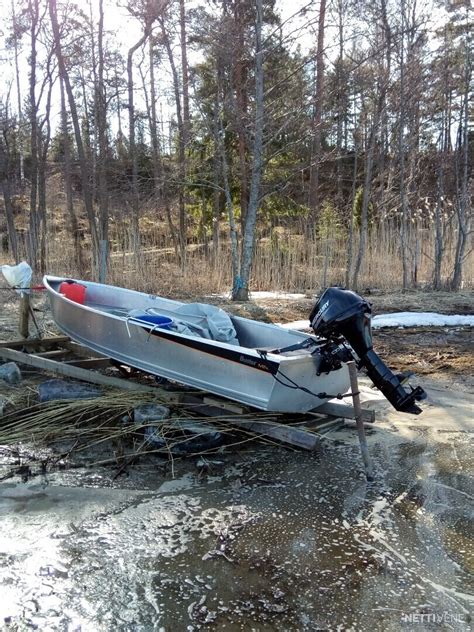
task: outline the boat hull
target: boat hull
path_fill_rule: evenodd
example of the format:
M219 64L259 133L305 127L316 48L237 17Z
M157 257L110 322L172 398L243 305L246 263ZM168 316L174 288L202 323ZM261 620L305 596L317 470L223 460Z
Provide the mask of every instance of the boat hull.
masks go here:
M314 395L324 393L332 395L346 392L349 386L348 370L345 365L327 374L316 376L313 356L309 353L287 357L270 353L266 357L254 348L233 345L181 334L164 329L148 327L127 318L127 310L153 308L171 316L182 303L120 288L80 281L86 285L88 298L84 305L65 298L59 291L59 285L64 279L47 276L44 280L50 299L53 317L60 330L77 342L119 362L151 374L160 376L225 397L262 410L284 412L307 412L324 403L328 398ZM282 346L303 340L308 337L300 332L289 332L277 326L232 316L236 330L250 341L254 339L274 347ZM295 388L294 384L311 392Z

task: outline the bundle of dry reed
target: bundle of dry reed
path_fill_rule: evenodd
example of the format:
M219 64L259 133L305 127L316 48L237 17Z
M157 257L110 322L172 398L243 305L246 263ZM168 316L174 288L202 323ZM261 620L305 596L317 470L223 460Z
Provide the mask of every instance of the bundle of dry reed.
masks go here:
M94 448L120 444L120 450L113 450L120 455L115 458L106 460L107 464L131 464L141 455L160 454L172 459L179 455L202 455L214 452L221 447L199 447L199 438L211 432L205 422L212 422L212 430L225 436L225 445L235 447L256 439L272 442L269 438L258 436L242 427L242 420L249 419L249 424L255 421L257 416L260 422L272 424L275 418L267 413L234 416L239 420L238 436L232 424L232 415L227 414L220 417L204 418L192 414L180 404L173 404L172 408L175 415L165 419L137 423L133 419L133 408L147 403L166 404L156 394L111 391L92 399L59 400L38 404L17 410L2 418L0 425L0 445L9 446L28 444L33 450L58 443L63 445L68 443L72 446L67 452L68 457L88 454L88 462L82 461L82 465L102 465L106 463L94 456ZM193 420L194 430L191 438L182 429L184 419ZM147 428L153 428L153 434L145 432Z

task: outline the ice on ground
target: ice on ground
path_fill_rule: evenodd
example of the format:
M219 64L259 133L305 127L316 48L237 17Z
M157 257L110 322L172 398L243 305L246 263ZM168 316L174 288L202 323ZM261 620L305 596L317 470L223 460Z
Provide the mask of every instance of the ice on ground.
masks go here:
M299 300L304 299L309 297L306 294L300 293L291 293L275 291L251 291L251 299L268 299L291 300Z
M309 295L302 293L290 293L279 291L251 291L250 293L251 299L255 300L256 299L266 299L289 300L298 300L307 299ZM222 298L228 298L230 293L231 292L226 292L216 295Z
M434 326L439 327L450 326L474 326L474 315L448 315L429 312L401 312L379 315L372 318L372 328L395 327L413 327L422 326L429 327ZM298 330L310 329L309 320L305 319L282 324L279 325L285 329Z
M305 319L303 320L294 321L287 323L281 323L278 325L285 329L296 330L301 330L310 329L310 326L309 319Z
M386 314L375 316L372 320L372 325L374 328L387 327L405 327L428 326L474 326L474 315L448 315L429 312L400 312L398 313Z

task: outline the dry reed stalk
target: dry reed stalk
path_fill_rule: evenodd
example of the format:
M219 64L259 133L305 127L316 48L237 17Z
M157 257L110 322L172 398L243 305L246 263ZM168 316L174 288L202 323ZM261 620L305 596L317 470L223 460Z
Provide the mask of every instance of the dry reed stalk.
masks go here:
M213 262L211 243L206 256L205 246L190 239L186 268L183 272L176 259L167 225L162 221L156 222L144 216L140 221L143 234L143 246L138 262L132 251L127 221L114 221L110 227L111 253L107 282L148 292L157 292L168 295L201 295L227 292L232 286L229 244L224 223L222 227L222 238L217 258ZM344 284L348 244L346 235L341 232L311 241L287 228L278 227L271 230L260 229L257 238L251 284L252 289L274 289L290 291L321 290L324 265L327 257L327 285ZM384 290L392 290L401 288L402 270L399 230L396 220L388 219L369 230L367 251L359 277L361 287L377 287ZM421 286L431 283L433 270L434 236L432 229L417 221L410 229L408 246L411 260L418 256L417 284ZM73 264L72 240L66 237L63 230L53 234L48 242L47 272L76 276ZM448 278L452 270L456 241L456 233L452 225L447 224L446 248L442 268L444 278ZM472 268L472 252L464 263L466 271ZM352 251L357 252L359 239L356 233ZM466 283L472 286L472 281L466 273Z
M201 456L215 453L220 447L198 447L182 450L191 439L183 433L182 418L203 424L202 432L194 432L191 438L193 442L209 432L204 422L211 422L211 432L217 431L226 437L225 447L235 449L255 440L272 445L279 445L278 441L242 427L242 422L248 420L249 426L256 423L275 425L275 415L266 412L234 415L228 413L211 418L194 415L177 403L173 405L173 411L180 416L157 421L138 423L132 422L132 411L135 406L145 403L163 403L155 394L131 393L117 393L111 390L100 397L89 400L61 400L38 404L10 414L3 418L0 427L0 444L13 450L20 446L31 446L25 453L27 457L22 459L23 465L30 459L36 460L35 454L39 451L66 443L73 443L64 453L49 457L48 463L54 465L57 461L82 455L76 466L83 467L114 465L119 466L119 473L144 455L158 455L167 458L173 467L175 459L186 456ZM113 458L102 458L99 448L118 446L118 451ZM156 445L156 439L148 440L144 432L147 427L153 427L155 437L164 442L162 446ZM285 423L289 426L301 427L301 420ZM317 428L307 428L308 433L318 434ZM231 424L234 417L239 422L238 427ZM124 423L125 415L130 419Z
M139 393L121 393L119 398L116 392L110 391L100 397L88 400L59 400L36 405L11 413L3 418L0 427L0 444L4 446L13 446L27 443L37 448L72 441L74 446L69 451L68 456L75 455L96 449L106 444L125 442L127 444L140 442L138 449L134 446L131 453L117 458L133 459L139 455L152 454L160 454L170 457L190 440L180 431L183 418L188 418L194 422L210 422L213 429L227 436L232 435L232 440L227 442L228 447L236 447L257 439L272 444L277 443L269 438L258 435L241 427L241 422L247 419L251 425L257 418L260 423L274 424L274 415L267 413L258 413L234 415L239 422L239 428L232 426L233 414L227 414L210 418L192 415L178 404L172 406L179 416L157 421L135 423L131 419L133 407L145 403L163 403L156 395ZM153 446L153 442L143 437L143 430L149 426L153 427L156 434L163 442L163 447ZM198 455L214 453L216 448L197 449L191 454ZM202 433L197 432L193 434L193 441L208 432L203 424ZM88 464L104 464L94 456ZM131 421L124 423L123 418L127 416Z

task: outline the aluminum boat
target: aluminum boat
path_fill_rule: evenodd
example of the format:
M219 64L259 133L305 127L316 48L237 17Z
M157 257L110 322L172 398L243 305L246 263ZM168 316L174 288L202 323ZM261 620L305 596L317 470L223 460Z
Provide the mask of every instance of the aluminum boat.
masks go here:
M59 329L75 341L119 362L131 367L240 402L262 410L288 412L305 412L316 408L329 399L349 389L348 367L342 362L333 366L322 366L327 342L305 333L287 330L278 326L232 315L227 315L236 334L231 343L195 335L194 329L205 319L189 304L131 290L86 281L49 276L45 276L43 281L49 295L54 319ZM191 332L185 327L180 327L181 331L171 328L174 322L190 326Z
M54 319L59 329L75 341L122 364L230 399L262 410L301 413L316 409L330 399L341 397L348 392L350 383L347 361L354 359L397 410L417 414L422 411L414 402L424 398L425 392L419 387L407 391L402 384L402 376L393 374L373 350L370 325L371 311L369 303L353 292L339 288L328 288L320 297L310 315L308 325L313 328L314 334L292 331L279 326L232 315L217 307L200 303L184 303L127 289L92 282L46 275L43 280L49 295Z

